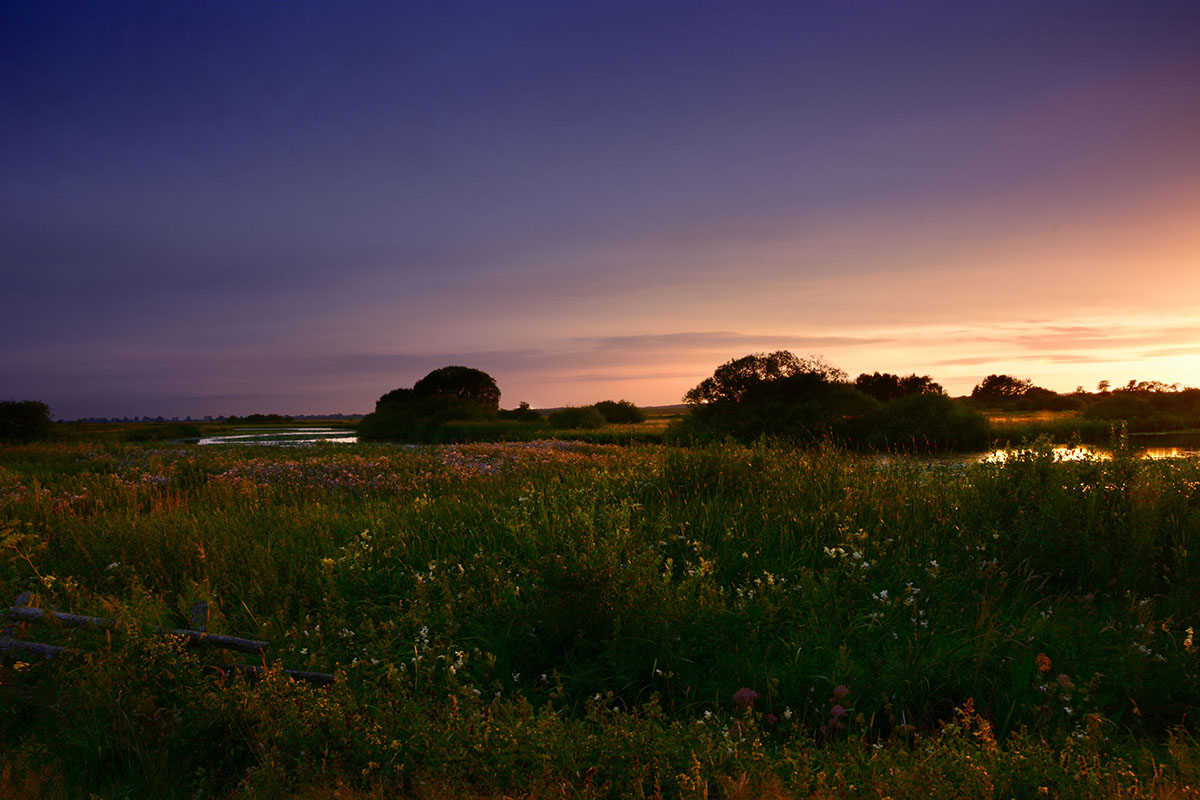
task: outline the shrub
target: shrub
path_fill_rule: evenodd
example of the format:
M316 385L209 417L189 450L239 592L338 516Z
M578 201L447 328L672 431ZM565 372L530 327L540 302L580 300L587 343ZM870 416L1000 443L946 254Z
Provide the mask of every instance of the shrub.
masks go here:
M594 407L604 418L610 424L632 424L644 422L647 416L644 411L631 402L626 400L615 401L607 400L596 403Z
M0 401L0 441L16 443L35 441L48 438L53 425L47 404L35 401Z
M606 424L605 418L594 406L574 407L569 406L553 412L549 415L548 420L551 427L562 429L589 429L600 428Z
M987 420L979 413L944 395L932 394L919 394L895 400L883 405L872 421L869 443L875 447L887 449L933 451L972 450L986 447L989 437Z
M410 388L399 388L382 395L377 401L375 411L362 419L357 427L358 436L365 440L393 440L415 442L439 441L442 424L448 421L486 420L497 414L500 392L491 376L479 370L458 366L448 366L431 372Z

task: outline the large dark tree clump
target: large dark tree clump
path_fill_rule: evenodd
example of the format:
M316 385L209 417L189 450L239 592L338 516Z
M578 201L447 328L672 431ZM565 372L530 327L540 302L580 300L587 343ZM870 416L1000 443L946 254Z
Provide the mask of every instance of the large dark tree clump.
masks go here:
M1031 381L1027 379L1019 379L1009 375L998 375L994 374L988 376L972 389L971 397L980 400L1010 400L1022 396L1034 387Z
M49 408L45 403L34 401L0 401L0 442L19 443L41 440L48 437L53 426Z
M786 350L767 354L753 354L729 361L685 395L684 400L690 407L689 414L679 433L697 438L722 438L727 436L750 441L763 436L775 436L803 440L845 436L848 420L871 411L877 403L848 384L846 373L817 357L800 358Z
M358 427L359 437L368 440L391 440L425 442L438 440L444 423L452 421L486 420L495 417L499 409L500 392L493 377L480 370L456 365L434 370L415 383L412 388L398 388L382 395L376 403L375 412L363 418Z
M913 374L903 377L894 374L877 372L870 374L860 374L855 380L855 387L860 391L874 398L880 402L886 402L913 395L928 394L944 394L943 387L932 380L930 376L920 376Z
M816 357L800 358L784 350L769 354L754 354L725 363L684 397L690 408L686 419L672 431L679 437L701 440L731 437L747 442L762 437L776 437L799 442L825 442L893 450L954 450L982 448L987 442L987 422L979 413L946 396L941 387L927 376L900 377L886 373L861 374L853 385L841 370Z
M490 412L498 412L501 393L494 379L484 371L463 366L447 366L432 371L414 384L412 391L415 396L421 398L434 398L457 402L465 402L475 404Z
M978 406L1020 411L1051 410L1061 411L1078 408L1081 402L1076 398L1061 395L1051 390L1034 385L1029 379L1017 378L1010 375L993 375L988 376L972 389L971 399Z
M800 358L788 351L777 351L769 354L753 354L729 361L717 368L712 377L706 379L684 395L684 401L694 408L705 405L738 403L749 393L764 384L799 375L809 375L824 383L844 382L847 377L843 371L829 364L819 357Z

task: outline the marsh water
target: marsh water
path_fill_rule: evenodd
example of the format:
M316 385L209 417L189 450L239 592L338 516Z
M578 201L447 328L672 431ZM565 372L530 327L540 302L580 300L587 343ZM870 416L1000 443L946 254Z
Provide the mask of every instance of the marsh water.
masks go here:
M233 434L202 437L198 443L204 445L236 444L247 445L300 446L326 443L345 444L358 443L358 438L351 429L326 427L297 427L293 428L265 427L261 428L244 428ZM1200 432L1184 433L1131 435L1129 441L1133 454L1138 458L1156 459L1200 456ZM1092 445L1054 446L1053 451L1057 460L1078 460L1090 458L1111 459L1111 449ZM1006 458L1006 450L996 449L991 451L959 454L947 458L959 463L986 462L999 462Z
M197 444L204 445L229 444L280 445L309 445L321 443L355 443L359 440L351 429L322 427L304 427L290 428L271 427L267 428L242 428L235 434L201 437Z

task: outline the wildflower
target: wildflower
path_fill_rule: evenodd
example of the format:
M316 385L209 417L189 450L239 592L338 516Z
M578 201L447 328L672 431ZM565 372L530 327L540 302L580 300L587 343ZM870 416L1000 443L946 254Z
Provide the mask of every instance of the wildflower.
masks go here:
M749 688L743 687L736 691L733 696L734 703L742 707L748 709L752 708L754 703L759 697L757 692Z
M834 699L840 700L847 696L850 692L850 689L845 684L840 684L834 688L832 692Z
M1035 659L1035 664L1040 673L1044 675L1048 673L1051 669L1052 665L1051 659L1044 653L1039 653Z

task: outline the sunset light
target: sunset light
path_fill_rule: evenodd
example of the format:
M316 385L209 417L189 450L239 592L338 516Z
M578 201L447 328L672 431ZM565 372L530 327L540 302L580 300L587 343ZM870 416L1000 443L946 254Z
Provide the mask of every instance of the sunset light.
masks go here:
M861 15L835 4L632 5L619 11L604 4L367 5L337 11L315 4L223 3L156 8L120 4L8 4L0 14L3 204L0 226L6 301L0 362L6 396L45 399L57 417L367 412L380 394L448 363L470 363L496 376L506 404L557 406L623 396L645 405L672 404L720 362L773 348L822 355L847 372L929 373L953 394L966 394L987 373L1013 373L1060 392L1133 379L1200 385L1200 50L1200 14L1193 3L1005 4L936 3L916 9L875 2Z

